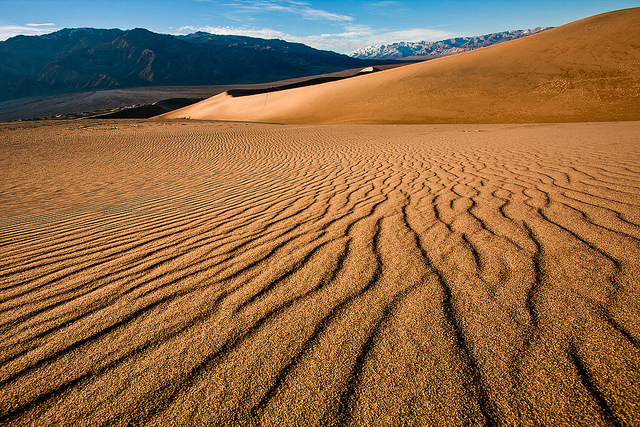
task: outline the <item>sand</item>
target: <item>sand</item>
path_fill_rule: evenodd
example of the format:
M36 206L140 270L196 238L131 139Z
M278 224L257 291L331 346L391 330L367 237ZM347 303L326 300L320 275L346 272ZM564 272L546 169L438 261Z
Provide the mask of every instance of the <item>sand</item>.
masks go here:
M512 125L294 126L217 122L135 121L40 122L0 124L0 425L572 425L639 425L640 417L640 122Z
M640 120L640 34L640 7L602 14L523 38L464 53L341 81L287 91L237 98L222 93L196 104L166 114L161 117L304 124L396 123L523 123Z
M0 102L0 122L15 121L23 119L27 119L62 116L69 118L73 116L93 116L124 108L128 108L134 105L148 105L168 99L181 98L206 98L226 91L251 90L257 90L286 85L294 85L311 79L344 77L351 76L359 72L361 68L354 68L332 73L284 80L273 82L250 84L195 86L160 86L112 89L44 96L22 98ZM406 65L405 63L393 63L375 67L384 70Z

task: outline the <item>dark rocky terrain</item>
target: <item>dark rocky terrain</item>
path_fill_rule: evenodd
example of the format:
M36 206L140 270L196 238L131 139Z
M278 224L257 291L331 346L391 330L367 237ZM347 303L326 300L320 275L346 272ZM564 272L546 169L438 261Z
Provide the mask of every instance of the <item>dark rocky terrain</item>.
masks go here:
M340 71L344 69L370 65L370 63L333 52L317 50L302 44L238 36L221 36L201 32L183 36L174 36L154 33L145 29L131 30L81 28L62 30L42 36L17 36L0 43L0 101L32 96L39 96L91 90L152 86L182 86L259 83Z

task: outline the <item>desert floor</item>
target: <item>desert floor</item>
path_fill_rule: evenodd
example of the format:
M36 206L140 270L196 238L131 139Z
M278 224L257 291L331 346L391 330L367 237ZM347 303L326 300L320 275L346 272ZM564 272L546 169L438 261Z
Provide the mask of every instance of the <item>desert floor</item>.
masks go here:
M640 421L640 133L640 122L510 125L307 126L185 121L70 121L0 124L0 423L11 425L254 425L638 425Z

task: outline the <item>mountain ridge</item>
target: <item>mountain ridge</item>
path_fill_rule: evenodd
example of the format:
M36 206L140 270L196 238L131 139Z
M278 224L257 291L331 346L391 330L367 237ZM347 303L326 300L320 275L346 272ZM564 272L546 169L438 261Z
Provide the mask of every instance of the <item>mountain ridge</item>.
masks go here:
M334 52L315 49L305 45L281 40L197 33L181 36L155 33L140 27L129 30L85 28L67 28L41 36L17 36L0 43L0 101L35 95L52 95L85 90L122 88L146 86L235 84L259 83L340 71L345 69L371 65L370 61L353 58Z
M373 45L361 48L348 53L346 55L356 58L374 60L421 60L450 55L488 46L506 41L513 40L548 30L554 27L537 27L533 29L506 31L470 37L461 37L446 39L434 42L423 41L415 42L400 42L389 44L383 44Z

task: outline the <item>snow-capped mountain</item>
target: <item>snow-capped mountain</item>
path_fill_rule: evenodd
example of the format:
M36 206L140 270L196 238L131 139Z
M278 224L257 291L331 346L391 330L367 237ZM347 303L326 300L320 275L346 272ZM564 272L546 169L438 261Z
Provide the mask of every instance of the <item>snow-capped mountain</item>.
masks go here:
M347 54L352 57L361 59L376 60L417 60L449 55L488 46L502 42L519 38L540 32L552 28L550 27L540 27L532 29L507 31L472 37L463 37L455 38L434 42L423 41L419 42L402 42L384 45L378 45L361 48Z

